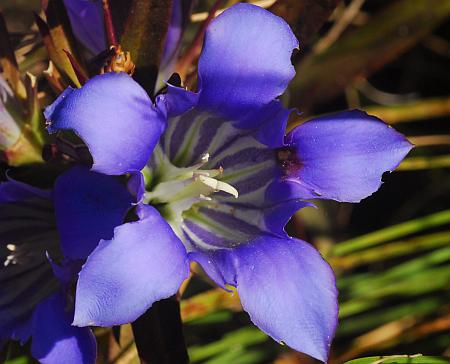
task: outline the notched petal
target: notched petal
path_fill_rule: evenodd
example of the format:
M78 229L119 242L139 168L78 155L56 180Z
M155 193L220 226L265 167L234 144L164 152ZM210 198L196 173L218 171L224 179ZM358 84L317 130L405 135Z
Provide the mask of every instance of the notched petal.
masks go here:
M105 174L116 175L142 170L148 160L166 125L166 112L154 106L146 93L131 77L124 73L108 73L91 78L83 87L78 89L68 88L60 95L56 101L45 110L48 132L53 133L59 130L74 130L87 145L92 155L94 163L91 170Z
M354 110L311 120L297 127L288 134L285 141L297 163L285 163L285 171L286 177L292 184L292 189L295 197L307 199L311 198L332 199L345 202L358 202L378 190L382 183L381 178L385 171L394 171L413 146L404 136L379 119L358 110Z
M225 11L212 21L206 32L204 45L199 62L199 108L218 114L226 118L238 121L237 126L248 129L255 121L255 114L262 108L266 107L282 94L295 73L291 60L292 50L298 47L298 42L288 24L281 18L260 7L249 4L238 4Z
M74 325L81 326L91 325L108 326L128 323L134 321L141 315L156 301L169 297L177 292L179 287L189 274L189 267L186 251L182 243L156 209L150 206L139 206L138 211L139 221L123 224L115 229L114 236L111 240L102 240L94 251L88 258L79 275L76 296Z
M337 292L334 275L330 267L310 244L300 240L288 238L279 238L268 235L263 235L251 241L232 249L222 249L214 251L191 254L192 258L200 263L208 275L224 288L228 284L236 287L243 307L255 325L279 342L283 342L294 349L307 354L321 361L326 362L337 324L338 312Z

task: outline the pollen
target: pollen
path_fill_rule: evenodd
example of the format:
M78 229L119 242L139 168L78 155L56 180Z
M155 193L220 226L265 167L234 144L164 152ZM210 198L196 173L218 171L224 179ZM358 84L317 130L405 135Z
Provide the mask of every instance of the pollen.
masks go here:
M113 54L107 65L103 68L102 73L113 72L117 73L124 72L132 76L135 70L135 66L131 59L131 54L127 51L123 51L120 45L116 46L111 46L111 50Z

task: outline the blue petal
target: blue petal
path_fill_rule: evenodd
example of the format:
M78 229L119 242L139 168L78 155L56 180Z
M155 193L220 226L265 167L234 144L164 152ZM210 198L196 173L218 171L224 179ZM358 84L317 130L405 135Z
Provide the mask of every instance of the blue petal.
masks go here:
M61 246L65 256L72 259L85 259L97 245L100 239L110 239L113 235L114 228L123 223L126 212L131 207L134 200L128 189L113 177L89 171L86 167L77 166L66 172L57 179L54 189L54 201L57 224L61 239Z
M180 43L180 40L182 32L182 25L185 20L184 18L188 15L183 12L183 7L182 0L175 0L173 1L171 18L165 41L164 46L161 62L162 69L174 58Z
M95 55L107 49L107 44L106 40L102 4L100 0L89 1L87 0L64 0L64 4L66 8L74 35L89 51Z
M34 187L22 182L10 179L10 180L6 182L0 183L0 203L4 203L22 201L33 197L45 199L50 199L51 195L50 191Z
M41 300L58 289L58 282L53 276L51 268L46 259L46 250L55 256L59 256L59 238L56 228L53 207L49 191L36 188L29 185L11 180L0 184L0 340L5 337L25 342L29 336L31 329L28 323L34 308Z
M156 86L156 90L160 89L173 73L181 43L181 38L186 21L191 12L186 9L190 7L189 1L183 1L187 4L183 5L181 0L175 0L173 1L171 18L164 45Z
M169 117L174 117L182 114L196 106L198 102L198 94L185 89L168 84L167 92L158 96L157 99L157 104L159 108L165 110L165 111Z
M144 196L145 192L145 183L143 174L140 172L132 172L129 179L127 185L129 191L135 198L136 204L139 204L142 200Z
M77 260L63 259L59 264L55 262L49 254L47 254L47 257L52 269L54 275L58 280L60 284L60 288L66 292L72 289L72 285L81 269L83 261L81 260Z
M373 193L380 187L382 174L386 171L393 171L413 147L405 137L380 120L357 110L311 120L297 127L286 136L286 144L291 148L293 155L292 161L287 164L286 175L292 183L293 194L297 197L306 199L313 198L331 199L347 202L357 202Z
M49 124L48 129L50 133L65 129L72 129L79 135L88 146L94 161L92 170L106 174L117 175L140 170L145 166L165 126L166 120L166 114L155 108L147 94L131 77L124 73L108 73L91 78L82 88L76 89L69 88L64 91L53 104L44 111Z
M295 73L294 68L290 60L293 49L298 47L298 42L288 25L284 20L261 8L250 4L238 4L225 11L211 22L206 32L204 47L199 60L199 68L200 94L199 107L227 118L240 121L239 125L244 128L248 128L254 121L252 114L257 110L269 104L277 97L282 94Z
M266 209L265 214L265 223L269 231L277 235L281 236L285 233L284 229L286 225L294 214L299 210L306 207L313 207L315 206L311 203L295 199L281 202L271 207Z
M283 239L269 236L262 236L247 244L243 244L234 249L203 253L208 259L199 260L206 272L221 285L225 283L236 286L244 310L249 313L251 319L258 327L276 340L285 343L294 349L326 362L337 323L338 307L334 275L330 267L322 258L317 250L307 243L300 240L287 238Z
M288 120L291 110L282 106L281 102L276 100L250 114L247 119L234 125L244 129L255 129L254 137L260 142L272 148L280 147L284 145L284 138Z
M0 351L2 348L2 341L12 340L19 341L22 345L27 342L32 333L32 321L31 314L29 314L20 321L16 320L13 326L7 327L2 323L0 326Z
M55 293L37 306L33 315L33 328L31 352L34 357L44 364L54 364L58 363L77 364L94 364L96 357L96 344L94 335L89 328L80 328L71 326L72 316L66 309L66 301L62 294Z
M147 206L141 206L139 210L140 221L125 224L116 228L113 240L102 240L96 249L88 258L79 275L76 297L74 325L83 326L89 325L108 326L132 322L145 312L154 302L175 294L181 284L187 277L189 273L188 260L184 246L167 223L153 207Z

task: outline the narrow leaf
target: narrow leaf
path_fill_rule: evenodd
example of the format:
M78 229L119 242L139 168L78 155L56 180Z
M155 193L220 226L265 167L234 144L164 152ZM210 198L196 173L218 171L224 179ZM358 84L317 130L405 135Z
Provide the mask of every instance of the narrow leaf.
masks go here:
M123 50L131 52L131 57L133 62L136 66L134 77L147 92L152 96L155 86L159 65L161 60L165 38L168 30L170 20L172 5L172 0L133 0L131 6L124 33L120 41Z
M362 358L352 360L345 363L346 364L446 364L450 363L450 359L449 358L430 356L422 356L420 353L415 355L402 355L382 356L378 356Z
M303 111L309 111L316 105L323 103L339 95L350 84L360 77L366 77L393 60L416 44L450 15L450 0L398 0L392 2L382 11L369 20L364 26L346 34L322 53L312 54L303 59L297 70L297 75L291 83L291 98L293 106L297 106ZM404 29L400 34L399 29Z
M359 250L363 249L395 239L428 229L450 223L450 210L446 210L420 218L412 220L383 229L364 235L336 244L331 253L336 256L340 256Z
M9 37L4 18L2 13L0 11L0 67L3 71L2 73L4 77L8 82L17 97L21 99L25 99L25 88L21 80L17 62L15 57L14 50L10 42Z

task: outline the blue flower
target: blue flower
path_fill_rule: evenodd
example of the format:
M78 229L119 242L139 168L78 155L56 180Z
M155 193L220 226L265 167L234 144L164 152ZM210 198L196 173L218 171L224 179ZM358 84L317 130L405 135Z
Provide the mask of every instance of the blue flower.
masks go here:
M61 259L58 243L58 236L54 219L51 196L48 191L35 188L19 182L11 180L0 184L0 225L0 250L2 265L0 272L0 343L9 339L18 340L23 344L32 338L31 354L42 363L67 363L71 364L86 363L94 363L96 355L96 344L94 336L89 328L80 328L72 326L73 316L73 299L70 300L69 287L80 267L80 263L67 261L61 266L47 260L47 254Z
M126 74L111 73L94 77L79 89L67 89L46 111L50 132L72 129L84 140L93 157L92 171L104 174L93 173L82 167L75 167L58 178L54 190L55 212L64 255L71 259L87 259L79 274L76 292L74 326L110 326L134 321L156 301L174 295L189 272L189 261L196 261L219 286L236 286L243 306L257 326L275 339L325 362L337 323L338 308L335 281L331 268L310 244L287 236L283 228L294 212L312 204L305 200L317 198L356 202L376 191L380 186L382 172L393 170L411 149L411 144L400 134L379 120L357 110L308 121L284 136L290 110L285 109L278 100L295 73L290 58L298 43L290 28L282 19L261 8L247 4L239 4L222 13L208 27L198 69L198 93L172 86L153 103L142 88ZM115 177L125 174L131 176L126 187ZM123 223L127 211L135 214L133 221Z

